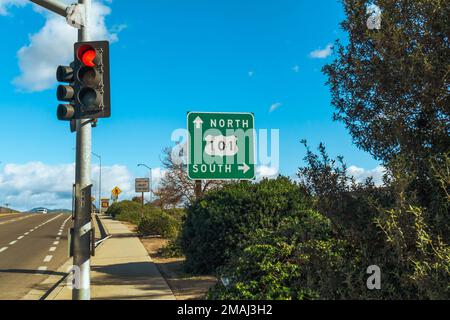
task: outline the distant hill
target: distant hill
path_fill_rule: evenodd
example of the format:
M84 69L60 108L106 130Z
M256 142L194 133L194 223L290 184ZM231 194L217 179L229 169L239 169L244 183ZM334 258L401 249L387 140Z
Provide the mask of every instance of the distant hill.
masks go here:
M0 205L0 214L9 213L20 213L19 211L9 208L1 207Z

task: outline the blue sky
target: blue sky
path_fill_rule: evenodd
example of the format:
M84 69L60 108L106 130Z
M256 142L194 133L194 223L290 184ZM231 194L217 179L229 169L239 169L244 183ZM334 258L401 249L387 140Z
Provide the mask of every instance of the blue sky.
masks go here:
M124 166L133 177L144 173L136 164L143 162L153 167L160 166L161 149L171 145L171 134L175 129L186 127L186 111L225 111L254 112L258 129L280 129L280 173L293 176L302 162L305 152L299 141L305 137L314 148L320 142L324 142L332 155L343 155L347 163L369 171L379 165L370 155L359 150L352 144L351 138L342 124L333 122L329 89L325 85L326 78L321 72L322 66L332 60L330 45L338 38L345 40L345 36L339 28L339 23L345 17L339 0L316 1L296 0L164 0L138 1L132 9L128 0L100 1L104 21L99 21L97 35L113 41L111 48L113 117L101 121L93 133L93 151L102 155L105 166ZM0 29L8 32L2 32L0 87L0 110L3 122L0 128L0 171L9 164L20 165L38 161L50 167L73 163L75 136L69 132L67 123L57 121L55 114L57 104L53 80L46 88L36 88L32 70L48 71L49 66L67 63L67 54L58 54L69 51L53 41L51 30L65 24L63 19L36 9L20 0L2 0L0 4ZM46 63L18 50L31 45L27 52L37 52ZM0 188L0 204L6 196L13 202L18 200Z

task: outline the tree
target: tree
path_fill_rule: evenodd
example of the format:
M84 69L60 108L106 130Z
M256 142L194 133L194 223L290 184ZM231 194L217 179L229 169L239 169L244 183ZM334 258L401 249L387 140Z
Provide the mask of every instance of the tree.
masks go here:
M195 181L188 180L187 171L187 167L185 162L175 159L175 155L182 159L183 157L183 152L182 148L178 153L167 147L163 152L162 164L165 170L165 173L162 179L159 188L154 192L158 199L153 203L163 209L176 207L182 204L191 203L195 200ZM222 181L202 181L201 195L210 190L219 188L226 183Z
M437 206L430 211L445 215L445 206L435 201L435 194L439 194L443 191L433 180L430 162L448 152L450 143L450 99L449 95L450 51L449 45L450 25L450 7L446 0L401 0L397 1L381 0L376 2L381 12L381 28L372 30L367 27L367 19L366 8L374 1L360 0L343 0L346 19L342 24L343 29L349 34L348 44L344 46L338 41L336 45L337 57L334 62L324 67L324 72L327 76L332 95L332 103L336 109L334 119L343 122L349 130L357 146L370 153L387 166L399 157L405 160L405 170L415 174L409 188L416 193L418 203L422 206Z

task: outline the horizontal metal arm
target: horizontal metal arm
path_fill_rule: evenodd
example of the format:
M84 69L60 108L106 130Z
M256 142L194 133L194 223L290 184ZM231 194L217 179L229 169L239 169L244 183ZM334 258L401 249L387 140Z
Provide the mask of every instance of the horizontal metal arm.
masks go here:
M67 10L68 6L65 4L57 0L29 0L32 2L51 11L60 15L64 17L67 17Z

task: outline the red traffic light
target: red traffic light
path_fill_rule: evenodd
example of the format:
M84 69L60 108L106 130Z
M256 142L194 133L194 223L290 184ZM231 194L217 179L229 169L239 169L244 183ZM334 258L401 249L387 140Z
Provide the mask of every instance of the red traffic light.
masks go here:
M77 54L79 60L86 66L91 67L95 67L95 61L97 57L97 53L95 49L88 45L86 45L79 48Z

